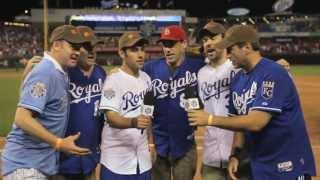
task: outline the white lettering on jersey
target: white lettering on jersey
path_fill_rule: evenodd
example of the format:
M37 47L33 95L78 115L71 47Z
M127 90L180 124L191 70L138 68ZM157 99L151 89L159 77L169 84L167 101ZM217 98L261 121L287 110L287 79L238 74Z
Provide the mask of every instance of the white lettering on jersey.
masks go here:
M275 84L275 82L273 81L263 81L262 84L262 93L261 93L263 98L266 99L271 99L273 96L273 92Z
M70 86L69 93L71 94L72 98L71 104L76 103L78 103L84 100L86 103L90 103L91 102L91 98L98 96L101 96L102 85L103 83L101 78L99 78L98 83L90 84L84 87L80 86L76 86L76 84L71 82L70 81Z
M257 89L257 83L254 81L252 84L250 89L249 89L245 92L239 95L238 94L237 92L233 92L232 95L232 97L233 103L239 115L248 113L247 112L247 105L253 102Z
M186 85L192 85L197 82L197 74L194 72L192 73L186 70L185 77L180 78L169 82L163 82L161 81L163 80L157 79L152 80L152 84L154 93L157 98L160 99L165 98L169 94L171 98L174 98L178 95L176 94L184 90Z

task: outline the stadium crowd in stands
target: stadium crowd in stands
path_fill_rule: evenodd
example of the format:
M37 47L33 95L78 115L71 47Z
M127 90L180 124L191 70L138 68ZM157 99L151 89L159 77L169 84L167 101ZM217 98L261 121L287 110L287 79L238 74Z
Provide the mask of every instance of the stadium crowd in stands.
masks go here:
M8 59L15 58L30 58L38 54L43 51L42 47L41 35L40 31L34 28L28 27L17 27L5 26L1 26L0 31L0 59L4 59L4 58Z
M42 32L41 28L37 28L36 26L24 27L6 26L1 23L0 27L0 65L8 64L12 61L15 61L23 59L28 59L36 55L40 55L43 50ZM320 36L316 36L297 36L265 37L261 39L261 51L265 54L279 55L294 54L304 55L305 54L320 54ZM305 21L307 22L285 23L273 23L269 24L263 23L258 24L257 27L260 32L271 32L275 33L277 32L282 33L286 31L291 33L300 32L304 32L316 34L320 31L320 25L314 22L320 22L318 21ZM97 50L99 52L108 52L108 58L113 60L106 62L117 62L117 55L115 54L117 45L119 38L117 35L103 35L99 36L104 43L98 45ZM154 47L158 46L157 41L160 36L156 35L149 38L149 45ZM189 36L191 44L196 33L193 33L194 35ZM157 55L156 53L150 55L151 58ZM161 52L160 48L159 52Z

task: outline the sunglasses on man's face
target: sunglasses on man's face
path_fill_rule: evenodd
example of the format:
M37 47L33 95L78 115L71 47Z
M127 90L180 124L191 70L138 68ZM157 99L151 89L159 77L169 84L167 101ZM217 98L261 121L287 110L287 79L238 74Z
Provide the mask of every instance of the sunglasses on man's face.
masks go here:
M173 48L171 47L175 46L178 41L168 40L164 41L161 41L161 43L164 47L169 48Z
M82 46L82 44L80 44L68 42L72 48L74 50L79 51Z
M86 51L91 52L93 51L93 45L92 47L91 43L84 43L82 46Z

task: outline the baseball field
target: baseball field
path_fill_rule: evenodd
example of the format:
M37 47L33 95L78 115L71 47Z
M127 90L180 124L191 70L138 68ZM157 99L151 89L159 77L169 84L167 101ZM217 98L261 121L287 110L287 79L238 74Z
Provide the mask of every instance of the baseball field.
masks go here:
M308 130L317 164L317 172L320 173L320 104L320 97L319 93L320 85L320 65L306 66L300 65L298 66L292 66L290 70L292 74L299 92L300 98L302 105ZM18 71L18 72L13 69L0 69L0 82L1 86L0 91L0 154L4 142L4 138L9 131L11 127L14 116L14 113L18 98L19 87L21 82L21 76L22 70ZM197 135L197 141L199 156L199 161L201 158L202 147L203 133L203 128L199 128ZM196 179L200 179L199 176L199 170ZM320 180L320 176L314 179ZM0 166L1 168L1 161Z

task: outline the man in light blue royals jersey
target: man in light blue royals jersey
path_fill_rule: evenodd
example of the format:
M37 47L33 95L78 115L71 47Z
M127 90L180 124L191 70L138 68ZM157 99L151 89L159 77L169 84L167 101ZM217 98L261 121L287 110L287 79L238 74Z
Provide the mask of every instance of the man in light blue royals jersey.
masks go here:
M155 97L155 108L153 124L153 133L157 155L157 159L152 170L152 179L157 180L170 180L172 177L176 180L192 180L196 170L196 148L194 138L194 129L189 126L184 104L184 91L187 86L197 86L197 74L200 68L204 65L204 61L200 59L193 59L185 56L185 51L187 44L186 32L180 26L168 26L162 31L160 40L165 57L160 59L147 62L143 70L151 77L153 89Z
M268 59L261 56L259 50L259 38L257 32L251 26L236 25L227 30L225 37L222 41L216 44L216 48L227 48L234 66L242 69L234 78L230 86L231 97L230 102L231 105L229 111L235 117L222 117L211 115L201 110L189 111L188 114L191 125L210 125L228 129L244 131L249 148L249 152L251 163L252 178L255 180L288 180L311 179L315 174L315 168L314 159L304 121L303 115L295 85L288 73L279 65ZM234 173L237 169L237 162L232 168ZM244 139L244 136L236 136L236 138Z
M66 136L80 132L83 135L77 140L76 144L89 148L92 153L85 156L74 156L76 155L61 153L59 173L55 178L55 180L82 179L95 179L95 169L100 159L100 148L101 132L104 120L103 114L98 111L98 106L100 101L102 86L106 76L106 74L103 68L95 63L96 57L96 52L95 47L99 42L92 29L87 26L77 26L77 28L83 37L85 42L81 44L80 54L78 64L78 66L69 68L67 71L70 79L69 92L71 97L70 106L70 112L69 119L66 131ZM33 66L41 61L41 57L36 56L30 59L24 72L24 77L30 72Z
M75 145L74 141L78 139L80 134L73 135L63 138L66 130L69 107L69 100L67 92L69 84L69 79L65 68L76 66L77 60L79 55L80 45L84 40L80 33L74 26L68 25L56 27L52 33L50 39L50 51L45 53L43 60L26 78L23 84L12 130L7 137L7 142L2 155L4 180L15 179L21 180L26 179L33 179L46 180L52 175L56 174L58 170L59 155L58 150L77 155L85 155L89 153L89 149L79 147Z

